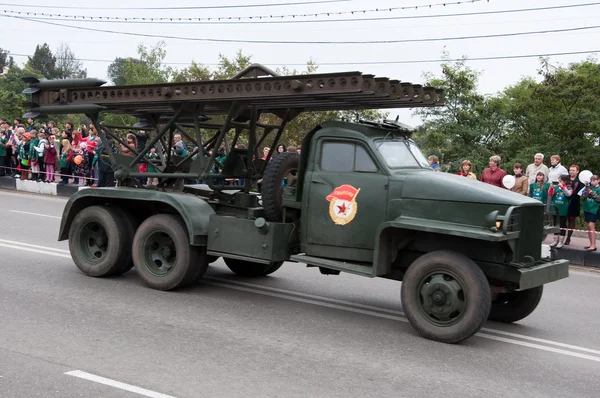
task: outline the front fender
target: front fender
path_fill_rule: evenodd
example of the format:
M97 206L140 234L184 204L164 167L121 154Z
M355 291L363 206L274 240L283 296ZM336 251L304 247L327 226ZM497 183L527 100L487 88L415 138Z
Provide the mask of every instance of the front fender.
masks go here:
M94 205L104 205L121 207L126 211L133 211L143 219L155 214L167 212L179 214L187 227L191 245L206 245L206 237L208 233L210 216L215 213L214 209L203 199L192 194L156 191L133 188L117 187L108 187L106 188L93 188L83 189L71 196L64 208L58 237L59 241L67 240L72 221L79 212L86 207Z
M373 275L378 276L385 275L391 272L391 264L396 250L402 250L412 239L415 232L425 232L469 238L483 241L494 242L510 241L519 237L520 232L496 232L480 227L456 223L433 220L413 217L406 217L402 216L393 220L381 224L378 229L376 235L373 264Z

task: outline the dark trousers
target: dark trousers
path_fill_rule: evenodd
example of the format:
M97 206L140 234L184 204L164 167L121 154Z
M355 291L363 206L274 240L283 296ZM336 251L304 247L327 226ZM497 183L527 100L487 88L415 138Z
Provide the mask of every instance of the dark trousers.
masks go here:
M559 236L557 235L564 236L566 235L567 221L568 217L566 216L559 216L560 224L560 233L556 233L553 235Z
M98 181L97 187L111 187L115 186L115 181L114 172L99 172Z
M6 155L0 155L0 177L5 176L8 172L9 171L4 168L8 166L7 161L8 159Z

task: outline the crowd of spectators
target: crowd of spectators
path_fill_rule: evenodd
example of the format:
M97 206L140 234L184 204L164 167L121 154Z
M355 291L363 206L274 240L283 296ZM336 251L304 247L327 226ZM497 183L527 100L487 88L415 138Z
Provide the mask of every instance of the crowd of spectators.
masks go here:
M76 184L80 186L103 187L115 185L114 174L108 158L109 156L93 124L81 124L76 130L72 121L67 121L61 130L54 121L39 124L30 118L24 124L21 119L9 120L0 118L0 177L8 175L21 180L31 180L48 183L53 182L61 184ZM125 136L126 146L109 141L111 151L127 156L137 156L128 146L140 153L145 148L148 138L146 132L141 130L131 130ZM152 162L160 160L155 147L145 154L148 163L143 162L138 165L139 172L157 172ZM174 134L172 155L187 157L190 151L180 134ZM271 158L282 152L300 152L300 147L288 147L280 143ZM227 156L226 149L222 147L217 149L216 159L220 164L224 163ZM159 178L139 178L140 183L144 185L158 185ZM229 179L223 183L234 185L241 183L238 179ZM270 147L264 147L262 157L264 161L268 155ZM219 173L220 167L215 165L213 172ZM187 181L195 184L206 181ZM197 148L192 148L196 153L193 159L197 158ZM212 156L212 148L206 156ZM240 143L237 147L244 147Z
M534 157L533 162L526 167L518 161L512 165L512 174L501 168L501 156L494 155L489 158L488 166L482 172L479 179L473 171L471 162L467 159L462 161L458 175L509 190L519 194L526 195L543 203L554 212L558 211L560 223L560 232L556 234L550 246L559 248L565 245L570 245L577 219L583 215L583 220L586 225L590 244L584 248L588 251L596 251L596 223L600 207L600 195L599 176L593 175L584 181L580 181L580 167L576 164L570 165L568 169L561 164L561 157L557 155L550 155L550 165L544 164L544 154L538 152ZM429 157L429 162L435 171L441 171L438 158L433 155ZM511 184L506 186L505 177L511 174Z

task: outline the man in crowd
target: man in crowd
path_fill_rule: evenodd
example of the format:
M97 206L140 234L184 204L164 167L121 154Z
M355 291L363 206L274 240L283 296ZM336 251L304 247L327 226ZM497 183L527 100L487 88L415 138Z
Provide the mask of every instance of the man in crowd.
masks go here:
M552 183L558 182L561 175L569 175L568 171L560 162L560 155L551 155L551 165L553 165L549 168L548 177L548 181Z
M490 157L489 162L489 167L483 170L481 177L481 181L489 184L503 188L502 181L503 177L507 175L507 173L499 167L501 160L500 156L495 155Z
M534 157L534 162L528 165L526 169L525 174L528 180L528 185L536 183L536 177L539 171L544 173L545 177L545 181L547 183L549 170L547 166L543 162L545 156L541 153L536 153Z

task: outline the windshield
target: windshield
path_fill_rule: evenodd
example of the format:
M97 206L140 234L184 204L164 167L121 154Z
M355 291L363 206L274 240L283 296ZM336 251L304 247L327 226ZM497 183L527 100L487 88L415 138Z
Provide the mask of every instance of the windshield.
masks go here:
M376 144L377 150L390 168L426 168L430 167L429 163L418 147L413 142L407 141L382 141Z

